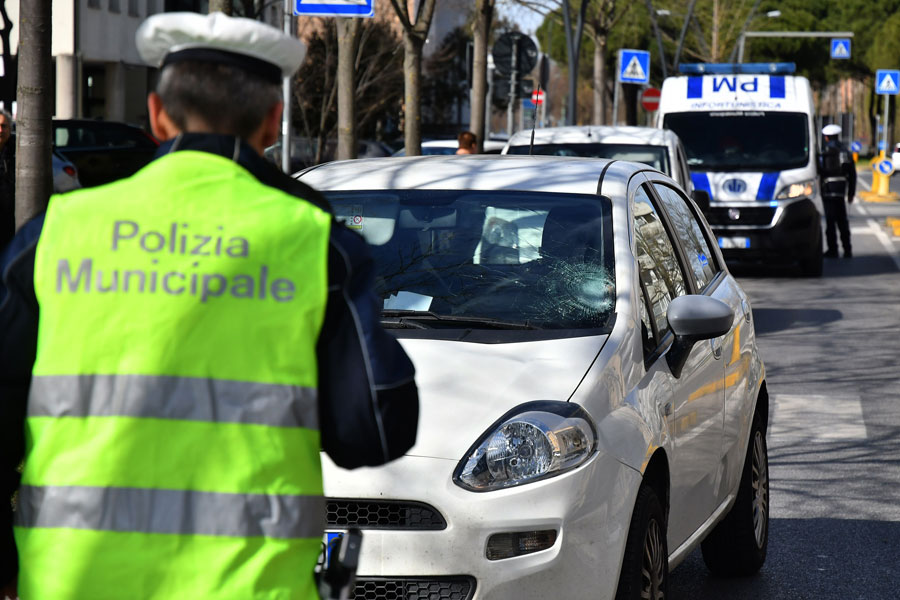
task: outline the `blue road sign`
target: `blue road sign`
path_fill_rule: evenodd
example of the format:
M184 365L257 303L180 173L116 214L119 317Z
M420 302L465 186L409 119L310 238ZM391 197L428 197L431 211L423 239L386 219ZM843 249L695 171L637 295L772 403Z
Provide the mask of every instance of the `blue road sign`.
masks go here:
M619 81L623 83L630 83L645 84L649 83L650 69L650 52L641 50L621 49L619 52L619 69L618 73Z
M879 151L885 151L886 149L886 142L885 144L884 140L879 140L877 145Z
M876 79L875 88L876 94L883 95L896 95L900 94L900 70L889 70L879 69L876 73Z
M875 165L878 171L885 175L891 175L894 169L892 162L888 159L882 159Z
M293 10L294 15L299 16L340 17L374 17L374 0L333 0L324 2L320 0L293 0L294 5Z
M525 110L535 110L537 106L531 99L522 99L522 108Z
M851 56L851 40L848 38L836 38L831 40L831 59L849 59Z
M855 141L851 143L851 147L850 147L852 152L860 152L862 148L862 144L858 141Z

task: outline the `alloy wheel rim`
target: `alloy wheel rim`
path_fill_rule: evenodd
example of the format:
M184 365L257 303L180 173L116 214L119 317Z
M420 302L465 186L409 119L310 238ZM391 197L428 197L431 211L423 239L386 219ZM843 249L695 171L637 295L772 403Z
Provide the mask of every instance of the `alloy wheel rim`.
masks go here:
M663 586L665 574L665 562L668 558L664 556L661 527L656 519L650 519L644 542L642 566L641 574L642 578L641 593L640 598L648 600L664 600Z
M756 542L759 548L763 547L767 533L768 511L768 471L763 439L761 431L757 431L754 438L751 480L753 498L752 502L754 531Z

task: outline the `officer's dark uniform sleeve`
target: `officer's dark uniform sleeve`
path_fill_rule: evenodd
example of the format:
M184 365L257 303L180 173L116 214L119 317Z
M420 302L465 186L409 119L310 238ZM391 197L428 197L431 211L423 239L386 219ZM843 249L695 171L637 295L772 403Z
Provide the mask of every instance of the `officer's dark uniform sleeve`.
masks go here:
M32 369L36 354L38 323L38 307L33 284L35 249L43 222L43 214L23 227L0 257L0 334L0 585L10 582L19 570L12 528L12 513L10 500L19 483L19 467L24 455L24 420Z
M853 202L855 194L857 179L857 174L855 164L849 154L845 151L841 153L844 160L842 166L848 185L848 201Z
M418 398L413 366L397 340L380 326L380 305L374 293L374 265L367 245L363 238L334 221L330 241L329 272L329 293L324 324L318 342L320 427L323 448L337 465L347 468L379 465L403 455L415 442L418 417Z

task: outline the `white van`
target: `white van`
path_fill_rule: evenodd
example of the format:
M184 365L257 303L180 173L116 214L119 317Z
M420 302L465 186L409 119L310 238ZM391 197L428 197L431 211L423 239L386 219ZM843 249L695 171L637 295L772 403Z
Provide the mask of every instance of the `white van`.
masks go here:
M568 126L535 129L534 134L534 146L531 153L538 155L574 156L623 160L647 164L674 179L687 192L691 191L690 171L687 165L684 150L678 136L671 132L649 127L621 126ZM532 130L526 129L515 133L510 139L502 154L528 154L531 143Z
M708 192L711 202L705 214L728 261L796 262L805 276L820 276L822 271L822 243L816 163L815 111L809 82L806 78L793 75L794 63L759 64L709 64L681 65L682 75L668 78L663 82L657 125L675 131L684 145L695 189Z

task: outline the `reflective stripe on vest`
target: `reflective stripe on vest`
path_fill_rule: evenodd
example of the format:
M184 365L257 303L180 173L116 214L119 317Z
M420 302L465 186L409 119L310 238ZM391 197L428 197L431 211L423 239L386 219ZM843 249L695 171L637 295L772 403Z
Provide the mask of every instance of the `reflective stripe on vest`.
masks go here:
M315 598L312 569L318 555L324 521L316 391L318 368L315 349L325 312L330 215L311 204L262 184L236 163L211 154L183 150L158 159L127 180L52 198L35 258L35 289L41 310L37 352L26 420L28 445L15 530L22 563L19 582L22 598L124 597Z

